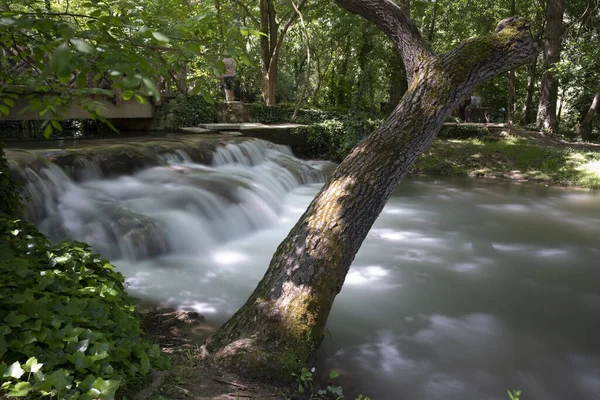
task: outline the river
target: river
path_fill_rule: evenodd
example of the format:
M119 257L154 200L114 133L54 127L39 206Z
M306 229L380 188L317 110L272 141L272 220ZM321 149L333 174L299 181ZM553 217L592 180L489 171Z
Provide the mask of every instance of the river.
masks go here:
M316 378L323 383L331 370L338 371L347 395L362 393L378 400L411 399L442 400L507 399L506 389L521 389L525 400L598 399L600 391L600 251L600 194L501 181L419 177L411 177L399 185L359 251L328 321L328 333L314 362ZM28 189L33 201L27 215L55 241L65 236L87 241L109 258L128 279L131 293L147 302L195 310L204 315L209 325L219 327L246 299L266 269L272 253L317 192L331 164L320 162L303 162L292 157L287 149L258 142L219 149L211 167L195 164L182 151L164 157L166 164L120 178L101 178L90 165L88 179L75 183L56 167L35 174Z

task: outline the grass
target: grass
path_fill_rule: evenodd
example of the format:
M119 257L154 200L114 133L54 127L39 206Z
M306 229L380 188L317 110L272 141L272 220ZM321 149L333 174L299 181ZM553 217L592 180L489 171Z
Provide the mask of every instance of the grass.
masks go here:
M592 189L600 189L600 151L587 151L575 150L567 147L543 146L530 143L525 140L512 138L492 141L476 139L454 140L436 140L428 150L419 158L412 172L442 175L457 175L501 178L536 181L551 185L582 187Z

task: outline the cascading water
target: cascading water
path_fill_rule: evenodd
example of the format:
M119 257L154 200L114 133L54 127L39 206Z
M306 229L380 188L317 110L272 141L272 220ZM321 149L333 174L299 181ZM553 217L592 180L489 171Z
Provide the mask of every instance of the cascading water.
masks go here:
M600 307L599 279L600 194L498 182L420 177L408 179L396 190L356 256L328 320L328 331L315 362L315 380L328 385L331 369L341 374L334 383L343 385L347 399L361 393L380 400L410 399L439 400L489 399L506 400L506 389L521 389L526 400L597 400L600 387L600 325L596 322ZM266 142L248 141L215 148L211 166L192 163L194 149L161 151L146 169L121 177L105 177L108 166L93 158L77 161L76 168L58 168L59 163L18 171L30 199L26 215L55 240L66 237L92 242L94 248L110 258L130 283L130 292L148 304L195 310L206 316L203 335L220 326L244 303L268 267L270 257L316 193L332 164L296 160L287 149Z
M94 250L111 259L142 259L170 252L180 254L196 254L208 251L225 242L275 224L281 211L282 198L292 189L304 184L323 182L333 164L326 162L303 161L294 157L288 148L260 140L252 140L218 147L214 154L212 166L196 164L184 150L159 155L164 165L156 166L140 171L132 175L109 179L103 178L101 170L94 160L80 158L75 160L78 165L77 183L58 166L51 164L36 172L29 167L20 172L26 181L24 193L29 200L24 217L33 222L54 241L71 238L90 243Z

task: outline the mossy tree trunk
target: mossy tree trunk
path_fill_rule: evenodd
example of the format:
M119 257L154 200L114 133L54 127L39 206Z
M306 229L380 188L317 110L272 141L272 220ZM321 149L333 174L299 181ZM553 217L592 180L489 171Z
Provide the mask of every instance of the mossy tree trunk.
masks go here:
M417 29L400 7L388 0L336 0L338 5L373 22L391 38L404 60L410 85L398 106L379 128L355 147L348 157L341 163L275 253L265 275L247 301L235 315L206 342L204 348L215 364L250 377L285 379L302 367L322 340L327 319L336 295L340 292L350 265L370 229L397 185L409 171L417 158L433 141L446 119L461 100L481 82L532 60L536 53L528 24L518 17L502 21L496 33L468 40L446 54L434 54Z
M547 0L546 23L546 37L545 42L543 71L540 96L538 107L537 120L537 126L553 133L558 133L557 105L559 84L556 73L553 69L560 60L561 41L564 11L564 0Z

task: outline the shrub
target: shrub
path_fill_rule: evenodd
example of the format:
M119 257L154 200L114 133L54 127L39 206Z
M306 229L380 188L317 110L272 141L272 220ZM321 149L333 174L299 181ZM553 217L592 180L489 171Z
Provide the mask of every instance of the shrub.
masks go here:
M158 117L166 120L166 129L175 129L184 126L190 127L197 126L202 123L213 123L218 121L218 110L216 104L212 104L208 102L200 95L187 96L183 95L178 95L177 97L169 101L161 107Z
M336 111L332 111L308 109L300 109L298 112L297 117L293 122L292 119L295 107L292 105L281 104L273 106L268 106L258 103L254 103L250 105L251 109L252 117L253 122L268 124L277 123L289 123L306 124L308 125L323 122L332 119L342 118L342 113Z
M299 128L300 132L304 133L311 148L310 153L315 156L319 156L336 161L341 161L358 142L375 130L383 121L359 115L355 117L347 117L339 119L331 119L309 126Z
M159 347L142 340L134 300L125 291L124 278L111 264L92 253L86 244L77 242L63 242L54 246L33 225L0 215L0 360L0 390L11 396L37 395L66 399L112 399L123 380L147 374L153 366L164 366L165 360L161 355Z

